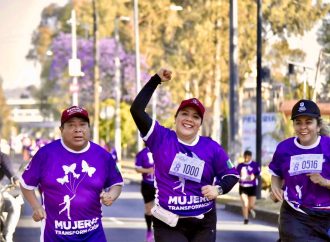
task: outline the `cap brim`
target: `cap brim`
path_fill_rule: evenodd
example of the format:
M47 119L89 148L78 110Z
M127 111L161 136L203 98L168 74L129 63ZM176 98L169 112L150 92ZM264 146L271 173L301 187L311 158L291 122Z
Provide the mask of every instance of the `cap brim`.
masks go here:
M291 117L291 121L292 120L300 116L306 116L314 118L317 118L321 116L317 114L305 113L300 113L302 114L298 114L296 115Z
M85 116L81 114L77 113L78 114L75 114L69 117L61 122L62 125L66 122L72 118L77 117L83 119L89 123L90 122L88 117Z

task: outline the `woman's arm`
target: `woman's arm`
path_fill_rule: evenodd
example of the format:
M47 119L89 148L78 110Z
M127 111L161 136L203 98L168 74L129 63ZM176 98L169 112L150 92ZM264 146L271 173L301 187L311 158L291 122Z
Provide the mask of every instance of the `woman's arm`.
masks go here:
M145 136L148 132L152 124L152 120L149 115L145 112L145 110L152 96L152 95L157 87L161 82L168 81L171 79L171 71L164 69L162 69L153 76L151 78L141 90L133 102L131 106L130 111L135 122L138 128L142 135L143 136Z
M274 202L283 201L283 191L282 189L283 181L280 177L272 175L271 178L271 192L270 197Z

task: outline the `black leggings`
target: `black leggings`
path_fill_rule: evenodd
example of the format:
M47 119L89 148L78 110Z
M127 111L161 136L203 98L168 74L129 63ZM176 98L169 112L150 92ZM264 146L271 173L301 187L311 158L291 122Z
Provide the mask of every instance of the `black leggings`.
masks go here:
M297 211L291 207L288 203L284 201L281 207L280 213L279 224L280 241L283 242L308 242L323 242L330 241L330 220L329 216L308 215L301 212Z
M216 226L217 218L215 209L213 209L205 214L203 219L193 218L180 218L176 227L171 227L154 217L153 220L154 234L155 242L216 242Z

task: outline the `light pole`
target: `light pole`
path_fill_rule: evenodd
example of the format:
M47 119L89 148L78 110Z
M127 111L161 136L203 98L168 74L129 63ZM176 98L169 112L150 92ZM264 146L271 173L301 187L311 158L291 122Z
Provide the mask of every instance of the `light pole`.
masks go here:
M312 67L310 67L301 63L299 63L292 61L288 61L289 76L295 73L294 69L295 65L297 67L301 67L303 70L303 72L305 75L309 73L305 72L308 70L314 70L314 68ZM307 97L307 86L308 76L303 79L303 99L306 99Z
M257 72L256 87L257 85L256 92L256 161L259 165L261 168L262 162L262 107L262 2L261 0L257 0L257 53L256 51L257 59ZM257 198L260 199L261 197L261 178L260 176L258 177Z
M81 63L80 59L77 58L77 46L76 25L76 14L74 8L71 12L71 17L70 21L71 25L71 30L72 50L72 57L69 61L69 75L73 77L72 83L70 86L70 91L72 94L72 105L77 106L78 106L78 93L79 89L78 82L78 77L84 75L81 71Z
M120 19L122 21L129 21L129 17L125 17L121 16L123 17L116 17L115 19L114 28L115 40L116 44L115 51L115 100L115 113L114 111L115 117L115 148L117 153L118 159L120 162L122 156L121 143L121 111L120 107L121 93L121 83L120 79L121 75L121 70L120 72L121 65L119 55L119 46L120 44L119 29L118 27Z
M99 90L100 86L99 73L99 57L98 36L98 19L96 5L95 0L92 1L93 15L93 48L94 68L94 73L93 71L94 79L94 119L93 136L93 140L95 143L99 143L99 112L100 114L99 108L100 110L99 103Z
M330 54L328 53L326 53L321 49L319 53L318 59L317 66L315 73L315 78L313 94L312 99L315 103L316 99L317 92L318 82L319 84L318 79L318 74L320 70L322 56L325 55L323 56L328 56L329 58Z
M135 49L135 67L136 87L136 93L140 92L141 87L141 83L140 79L141 75L140 66L140 51L139 22L138 14L139 14L138 4L138 0L134 0L134 29ZM137 149L138 151L142 149L143 143L138 130L137 132ZM182 6L171 4L168 8L169 10L174 11L181 11L183 10ZM153 98L153 103L152 107L153 111L153 118L157 117L156 116L156 101L155 94Z
M135 43L135 67L136 87L136 93L138 93L139 92L141 88L141 84L140 77L141 76L140 69L140 56L139 37L139 31L138 14L139 10L138 9L138 0L134 0L134 23ZM141 150L143 145L142 143L142 139L140 138L140 134L138 130L137 132L137 151L139 151Z
M238 45L237 30L238 29L237 22L237 0L231 0L230 3L230 98L229 131L229 139L230 155L232 160L236 162L236 158L239 151L237 150L238 146L238 104L238 66L237 62L238 56L237 43Z

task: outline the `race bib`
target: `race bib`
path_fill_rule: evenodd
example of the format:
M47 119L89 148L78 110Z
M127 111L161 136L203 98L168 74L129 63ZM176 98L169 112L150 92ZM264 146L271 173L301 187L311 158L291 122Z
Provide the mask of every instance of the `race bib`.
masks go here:
M299 155L291 156L290 164L290 168L289 172L290 176L309 173L321 173L324 159L323 158L323 154L301 154L303 155Z
M177 176L182 178L200 183L204 168L205 163L206 162L198 158L193 152L193 157L190 157L182 153L178 153L175 157L173 161L170 169L169 174Z

